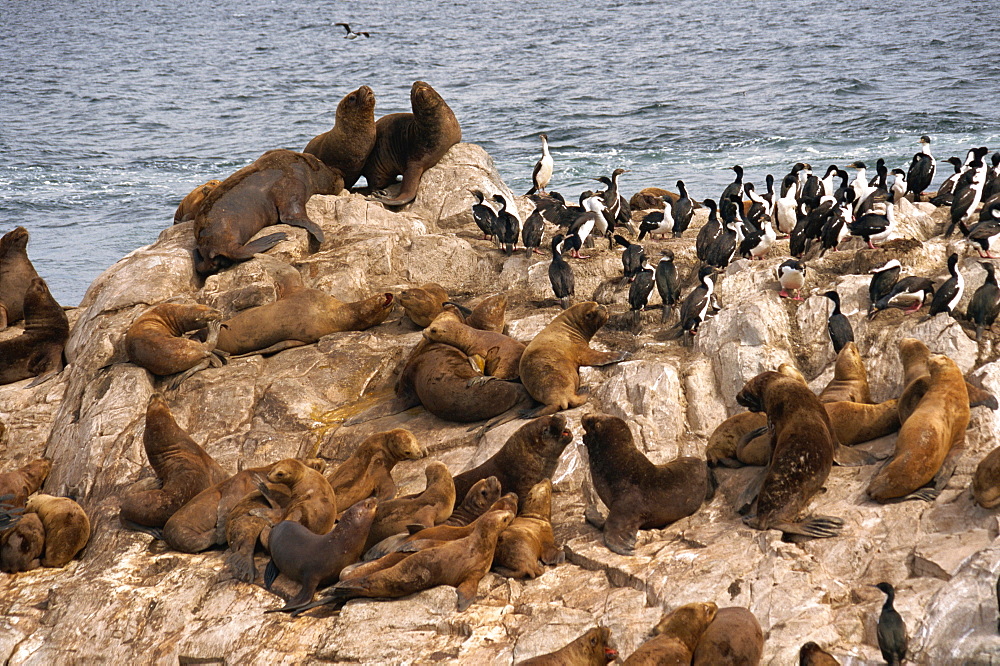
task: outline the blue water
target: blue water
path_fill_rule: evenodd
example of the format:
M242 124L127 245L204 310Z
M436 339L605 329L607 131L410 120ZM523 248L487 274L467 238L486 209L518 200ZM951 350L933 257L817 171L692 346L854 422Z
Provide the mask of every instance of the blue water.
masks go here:
M682 177L695 197L718 196L738 162L747 169L747 179L761 185L767 172L780 178L796 160L816 166L884 157L890 167L907 165L921 134L932 135L932 151L940 161L976 145L1000 145L1000 67L993 29L1000 19L1000 2L965 0L932 7L903 3L830 2L826 0L715 2L510 3L386 1L343 3L254 0L208 3L183 0L67 1L7 0L0 12L0 233L21 223L32 232L28 253L63 305L77 304L93 278L127 252L155 240L184 193L209 178L224 177L273 147L302 148L311 137L331 127L339 98L364 83L377 94L376 115L408 110L408 88L414 79L427 80L445 97L463 125L464 139L484 146L514 191L526 191L539 149L537 133L548 132L557 166L551 187L571 197L617 166L631 169L621 182L626 195L645 186L669 186ZM373 33L370 39L345 40L338 20Z

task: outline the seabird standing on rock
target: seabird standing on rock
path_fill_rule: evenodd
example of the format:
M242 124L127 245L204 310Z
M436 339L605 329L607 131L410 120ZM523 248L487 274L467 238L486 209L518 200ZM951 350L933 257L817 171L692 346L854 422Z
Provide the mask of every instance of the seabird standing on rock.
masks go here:
M893 586L885 581L874 586L887 595L877 623L877 634L878 644L883 658L889 666L900 666L906 657L907 647L907 639L905 623L900 615L893 606L895 592Z
M885 204L885 214L870 212L863 215L848 225L851 235L863 237L870 249L876 249L872 241L882 242L888 239L895 229L894 205L888 200Z
M536 207L523 225L521 236L527 254L535 253L540 254L545 254L539 249L542 240L544 228L544 219L540 210Z
M739 251L740 256L753 260L762 259L776 240L776 235L774 231L769 218L764 218L762 231L758 232L748 231L746 236L740 244Z
M871 305L868 316L871 320L879 311L889 308L903 309L905 313L912 313L917 311L922 307L926 296L934 293L933 283L930 279L914 276L908 276L897 281L889 292Z
M344 27L346 32L345 39L353 40L359 37L363 37L367 38L370 37L370 33L365 31L354 32L348 23L338 22L333 25L338 26Z
M936 206L952 205L954 189L963 172L963 161L956 157L951 157L944 161L954 166L954 173L948 176L939 188L936 194L930 201Z
M982 197L983 201L987 201L992 197L1000 193L1000 152L994 152L991 158L991 167L988 169Z
M782 234L786 236L790 235L798 221L797 211L798 207L796 195L797 193L797 184L793 184L786 192L783 196L778 199L775 204L775 214L778 230Z
M693 203L689 196L685 184L681 179L676 182L679 195L672 203L672 216L674 223L672 231L675 237L680 237L690 224L693 214Z
M829 196L834 196L836 189L834 185L834 177L838 175L839 169L837 165L831 164L828 168L824 176L821 180L822 188L822 194L824 197Z
M930 305L928 319L944 312L951 314L963 295L965 286L964 279L957 267L958 259L958 253L952 253L948 259L947 265L951 277L947 280L936 290Z
M762 197L756 193L753 183L747 183L745 186L745 192L751 203L746 212L746 216L748 223L758 231L763 231L763 220L770 219L771 211L770 203Z
M558 234L552 240L552 259L548 271L551 286L554 294L559 301L563 309L567 309L570 305L575 288L574 283L574 276L571 266L562 257L564 235Z
M845 193L844 200L837 204L830 219L826 222L821 230L820 235L822 246L821 256L829 249L836 251L839 244L850 235L849 224L852 219L853 190L847 189Z
M622 256L623 272L625 277L631 282L634 280L636 275L646 261L646 257L644 247L640 244L636 243L632 243L620 235L615 234L613 239L617 244L621 245L624 249Z
M807 269L805 263L793 258L787 260L780 264L776 270L778 280L781 287L778 295L784 298L789 298L788 290L794 290L795 294L793 300L803 300L800 293L805 281L805 274Z
M664 248L661 252L661 258L657 265L655 273L655 283L663 305L663 309L660 322L666 322L670 314L680 297L680 288L676 268L673 262L674 258L673 251Z
M471 193L477 198L477 202L472 206L472 211L473 219L484 235L484 239L489 239L493 237L495 233L497 222L497 215L495 210L485 202L485 196L481 191L476 190Z
M609 179L603 176L596 179L606 185L606 189L602 195L605 208L605 216L608 222L608 229L607 233L610 241L610 235L616 225L629 227L631 222L631 209L627 199L620 194L618 180L621 175L629 171L622 168L616 168Z
M698 272L699 285L688 294L681 306L680 313L680 320L677 325L684 336L684 345L691 343L701 324L705 319L710 306L714 289L714 282L712 278L717 270L711 266L703 266Z
M984 283L974 293L967 309L966 317L976 325L976 342L980 340L983 328L991 328L1000 312L1000 287L997 282L994 265L990 262L980 262L981 266L985 269L987 274Z
M896 168L889 173L895 177L890 188L891 200L895 205L899 205L899 201L905 197L908 190L908 182L902 169Z
M696 254L699 260L706 261L707 252L722 231L722 224L718 221L716 201L710 199L705 199L702 203L709 211L708 219L698 232L696 239Z
M855 212L857 212L862 202L864 202L872 188L869 184L867 179L865 162L855 161L848 166L857 169L857 173L855 178L850 185L855 192Z
M969 165L969 169L960 180L956 187L951 208L951 222L945 233L946 237L950 236L957 225L963 234L968 236L969 230L967 224L981 201L985 182L986 168L982 160L977 158Z
M526 195L531 195L537 192L544 193L546 188L550 181L553 171L554 161L550 154L547 141L547 134L543 133L539 135L542 143L542 155L535 165L532 176L533 185Z
M981 211L979 221L969 229L967 239L971 244L978 245L979 257L992 258L989 248L993 240L1000 232L1000 197L987 203Z
M734 257L739 243L742 239L739 230L739 224L735 218L736 212L736 204L731 200L732 205L722 214L723 218L721 230L706 250L704 262L721 269L727 267ZM737 199L734 194L733 199Z
M566 238L567 247L571 247L571 257L579 259L587 259L590 255L581 255L580 251L592 232L598 220L603 220L603 216L599 213L588 210L578 217L569 228Z
M896 259L892 259L882 266L871 270L872 277L869 286L869 292L870 304L873 304L889 293L898 280L901 272L901 263Z
M639 235L637 240L642 241L646 234L659 234L664 237L674 226L674 221L672 215L672 207L670 201L665 199L665 207L663 211L652 211L645 216L640 223L639 228Z
M930 152L931 138L925 135L920 137L921 151L914 155L906 176L907 191L913 192L915 202L920 201L921 194L932 182L936 168L935 160Z
M833 345L835 354L839 354L842 348L849 342L853 342L855 338L850 322L846 316L841 311L841 306L839 293L834 290L826 292L824 295L833 302L833 310L828 319L828 332Z
M501 207L497 212L496 234L497 239L505 253L509 255L512 254L518 239L520 230L520 224L518 218L507 209L507 203L504 197L499 194L493 195L493 200L499 203Z
M734 181L727 185L720 197L720 205L723 201L727 202L731 200L730 198L735 195L742 200L744 193L743 181L744 169L739 164L729 168L736 173Z
M632 313L632 326L634 330L639 330L641 319L641 311L645 309L654 285L654 270L652 266L645 262L637 271L630 287L628 298L630 309Z

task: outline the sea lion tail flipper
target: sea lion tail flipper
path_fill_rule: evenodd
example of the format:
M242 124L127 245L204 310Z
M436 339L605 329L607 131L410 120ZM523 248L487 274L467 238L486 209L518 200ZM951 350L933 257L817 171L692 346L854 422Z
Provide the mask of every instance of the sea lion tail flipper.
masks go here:
M247 243L229 255L229 258L235 261L249 260L256 254L265 252L287 238L286 232L276 232Z
M874 464L877 460L875 456L865 451L848 447L839 444L835 447L834 454L834 463L840 466L846 466L850 467L863 466Z
M480 577L473 576L463 581L456 589L458 597L457 602L457 610L460 612L467 610L475 600L479 583Z
M410 553L414 553L444 544L446 541L431 539L418 539L405 543L396 549L396 552Z
M38 376L24 388L31 388L39 385L47 381L55 376L62 370L61 363L59 368L46 372Z
M419 398L414 393L413 395L396 398L391 400L378 403L351 417L343 421L342 426L349 426L374 420L401 413L411 408L420 406Z
M578 361L579 365L586 366L597 367L609 365L625 361L631 358L631 352L603 352L587 348L580 351Z
M263 580L265 589L269 591L273 583L279 575L279 571L272 558L269 561L265 570Z
M543 550L539 558L545 565L556 565L565 561L565 554L563 549L553 544Z
M969 404L970 408L981 406L986 406L990 409L995 411L999 407L997 398L993 394L966 381L966 386L969 397Z
M953 475L959 460L965 448L964 441L960 444L953 445L938 471L929 483L900 499L900 501L917 500L932 502L938 497Z
M167 386L168 390L174 391L178 389L181 383L199 371L206 369L212 365L210 358L204 359L187 370L176 374L169 382Z
M756 475L750 479L745 487L736 498L734 509L738 514L746 516L750 511L759 493L767 471L767 467L762 467L756 470Z
M338 607L355 596L356 592L359 588L345 586L350 584L350 581L338 583L338 584L330 590L330 594L319 599L298 607L285 609L277 609L283 612L289 612L292 617L296 617L304 612L320 606L330 604Z
M253 583L256 578L256 568L254 563L252 549L248 557L246 552L242 550L232 550L227 556L226 561L235 578L244 582Z
M380 541L365 552L361 558L363 562L373 561L399 549L409 534L395 534ZM418 526L418 531L424 527Z

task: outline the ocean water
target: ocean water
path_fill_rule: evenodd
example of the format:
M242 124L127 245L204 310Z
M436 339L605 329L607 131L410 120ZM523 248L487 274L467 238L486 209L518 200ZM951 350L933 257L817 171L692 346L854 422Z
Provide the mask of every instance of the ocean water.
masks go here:
M685 180L694 198L717 197L739 163L761 190L767 172L779 178L797 161L809 161L815 168L883 157L891 168L908 164L921 134L929 134L938 161L978 145L1000 148L1000 67L993 29L1000 19L1000 2L968 0L932 7L910 4L818 1L613 2L582 5L540 0L516 3L385 1L355 3L255 0L208 3L179 0L46 0L10 0L0 10L0 234L19 224L30 230L29 256L63 305L77 304L95 277L127 252L155 240L188 190L210 178L223 178L271 148L302 149L309 139L332 126L337 102L362 83L376 90L376 115L409 110L408 86L419 78L434 85L462 122L464 139L484 146L514 191L526 191L539 150L538 133L548 133L556 166L551 187L572 198L618 166L631 170L621 179L624 193ZM337 21L373 33L369 39L347 40Z

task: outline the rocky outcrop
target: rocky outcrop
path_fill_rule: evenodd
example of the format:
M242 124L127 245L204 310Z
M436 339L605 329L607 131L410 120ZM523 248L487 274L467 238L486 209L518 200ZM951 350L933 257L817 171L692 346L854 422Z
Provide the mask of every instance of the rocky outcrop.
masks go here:
M284 458L318 456L337 464L370 433L402 426L412 431L429 453L456 473L490 458L520 423L508 423L481 436L418 410L351 427L339 425L360 400L382 397L420 333L398 310L376 329L325 336L319 343L202 371L171 392L163 381L124 360L124 330L149 306L168 299L205 303L230 314L274 299L276 275L289 264L301 271L305 284L349 301L434 280L462 303L505 289L509 297L510 335L527 342L560 311L548 288L547 261L519 253L507 258L482 237L470 219L471 188L504 194L526 219L531 203L512 195L481 148L461 143L422 179L416 202L393 211L353 194L313 197L308 208L327 236L322 246L312 249L303 229L280 227L289 237L268 253L200 282L193 271L191 222L166 228L156 243L131 253L97 279L72 315L67 367L57 378L29 389L26 381L0 388L5 470L44 454L55 461L44 492L75 497L91 516L94 534L81 559L65 567L0 576L0 657L15 663L91 662L236 663L327 661L333 663L508 663L557 649L598 623L608 627L623 657L634 651L663 612L694 600L748 607L766 631L765 663L794 664L799 645L812 639L847 663L877 663L876 619L883 597L872 585L885 579L897 587L896 606L909 627L912 660L934 664L1000 662L994 582L1000 569L998 514L975 506L968 488L976 463L997 445L998 414L976 408L958 470L937 502L875 505L863 493L876 467L836 468L811 510L845 519L841 537L795 545L744 526L731 503L755 470L719 470L716 496L694 515L662 530L640 532L635 557L614 555L582 517L589 503L599 502L589 486L580 417L596 410L628 420L641 450L657 464L681 455L702 455L713 427L738 410L734 395L755 373L793 362L819 390L832 375L833 352L825 331L829 301L818 294L837 287L856 335L877 401L899 394L902 375L895 344L906 335L921 338L933 351L947 353L989 391L1000 392L995 335L977 345L962 324L944 314L927 321L892 310L867 320L867 269L897 256L908 274L944 277L944 258L955 248L937 236L947 212L900 206L901 235L912 240L871 252L858 240L810 264L804 303L778 298L774 272L788 246L783 240L763 262L737 261L718 284L722 311L703 326L693 349L665 339L658 309L643 314L641 335L627 331L620 256L598 238L590 260L573 262L578 296L610 302L614 316L591 346L633 352L630 361L581 373L592 390L589 403L566 414L576 440L566 448L555 474L553 524L568 559L535 580L515 581L488 574L471 609L458 613L453 588L441 587L394 602L352 601L340 613L292 618L262 612L284 604L277 596L232 578L219 551L186 556L118 524L119 493L154 477L142 449L145 405L152 391L163 391L179 424L229 472ZM651 258L664 246L673 250L687 285L694 281L693 238L706 215L700 210L686 238L646 242ZM401 462L394 471L402 493L422 489L424 460ZM968 298L984 277L975 260L964 259ZM886 454L895 440L889 437L863 447Z

